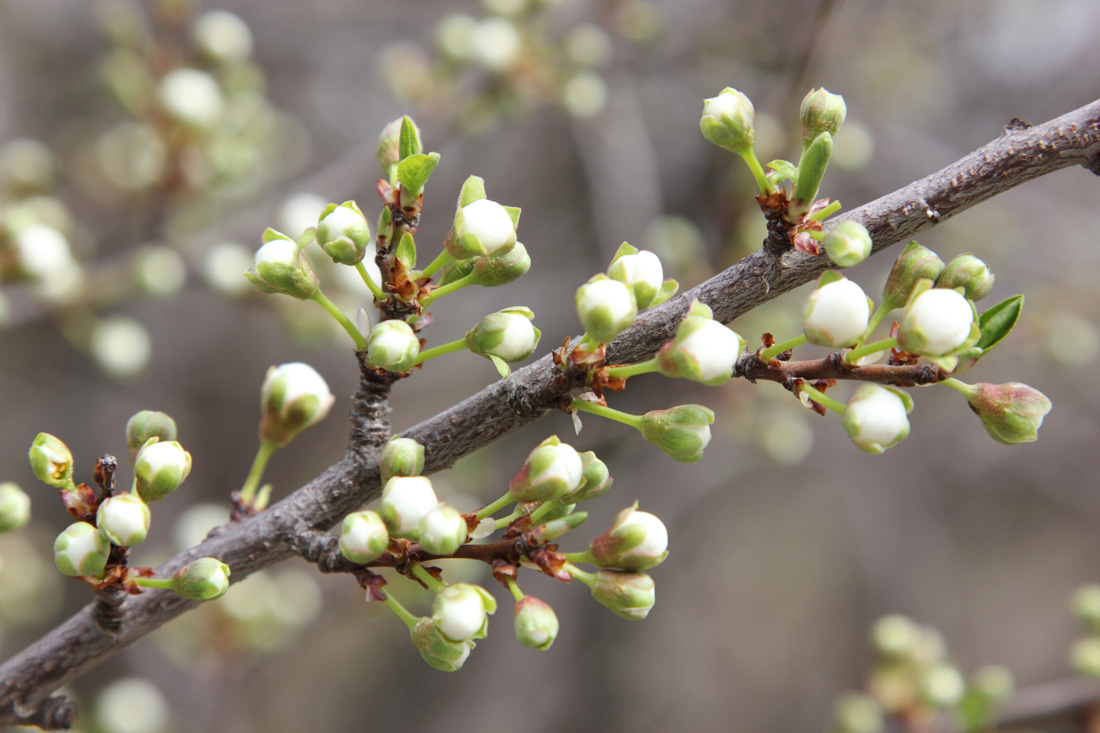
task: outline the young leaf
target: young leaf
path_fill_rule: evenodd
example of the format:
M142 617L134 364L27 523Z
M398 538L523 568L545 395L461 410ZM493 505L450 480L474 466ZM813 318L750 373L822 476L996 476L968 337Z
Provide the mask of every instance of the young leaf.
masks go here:
M416 266L416 248L413 236L409 233L405 231L396 249L396 258L404 264L406 269L411 271Z
M487 198L483 179L477 175L472 175L467 178L462 187L458 204L459 208L464 207L475 201Z
M411 156L422 153L422 146L416 126L408 116L404 116L402 121L399 146L399 159L403 160Z
M438 165L440 158L438 153L416 154L404 159L399 163L397 177L403 192L413 196L419 195L430 176Z
M981 314L979 321L981 336L976 345L986 353L1000 343L1015 326L1021 314L1024 302L1024 295L1016 295L993 306Z
M767 176L776 184L785 180L789 180L793 181L797 180L798 170L794 164L786 160L776 159L767 164L767 167L779 174L773 177L772 175Z

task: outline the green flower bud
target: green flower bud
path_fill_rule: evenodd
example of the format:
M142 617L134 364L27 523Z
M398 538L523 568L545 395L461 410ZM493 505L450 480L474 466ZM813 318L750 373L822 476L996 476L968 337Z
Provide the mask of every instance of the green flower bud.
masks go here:
M845 119L847 111L846 104L842 96L829 93L826 89L821 88L808 93L802 102L800 109L800 117L802 125L802 140L804 149L810 145L818 136L825 132L835 136Z
M191 469L191 456L177 441L152 442L150 438L150 442L141 448L136 456L134 468L135 478L135 491L145 502L150 503L164 498L180 486L187 477Z
M354 265L363 260L365 254L373 243L369 226L362 212L354 201L347 201L339 205L330 204L323 209L316 228L316 241L336 264Z
M652 514L638 510L636 504L619 512L610 530L593 539L588 550L588 555L596 566L639 571L658 566L667 556L668 533L666 528L659 518Z
M137 494L120 494L111 497L98 506L96 521L100 531L112 544L123 547L129 547L139 544L145 539L150 525L151 515L148 506Z
M940 274L935 283L936 288L950 289L963 288L963 295L968 299L976 302L987 296L993 287L995 278L984 261L970 254L963 254L951 260Z
M625 284L601 274L595 276L577 290L575 301L580 320L587 333L599 343L610 343L617 335L631 326L638 314L633 290Z
M710 409L700 405L684 405L664 410L649 411L643 417L641 432L644 438L660 448L673 459L682 462L696 462L701 458L704 448L709 444L711 437L709 425L714 422L714 413Z
M281 233L268 229L264 235L265 244L257 251L253 268L245 273L245 277L263 292L271 294L280 293L302 300L310 299L318 289L319 282L304 252L299 250L297 243Z
M78 522L68 526L56 539L54 545L54 557L57 568L64 574L71 577L84 576L99 577L103 574L111 549L109 541L89 522Z
M453 554L461 546L465 543L468 537L468 529L466 521L455 508L445 504L441 504L424 515L418 525L418 539L423 549L430 554L444 556Z
M510 283L518 279L528 272L531 266L531 259L522 243L517 242L508 252L502 255L479 257L473 260L471 271L475 274L474 279L475 283L483 287L494 287Z
M380 323L372 329L368 338L367 357L370 364L374 367L397 373L405 372L412 368L420 352L420 341L410 326L402 320L391 319Z
M655 603L655 584L652 578L645 573L619 570L602 569L598 571L591 589L592 596L619 616L628 620L640 620L646 617Z
M659 293L664 280L663 267L657 255L647 249L633 253L621 255L608 267L607 275L612 279L622 282L633 290L638 310L646 308L652 303Z
M897 333L898 342L902 349L910 353L936 357L948 355L976 342L980 336L977 326L977 315L973 304L957 291L934 288L925 280L926 285L914 288Z
M508 363L521 361L531 355L537 346L542 333L530 323L534 313L530 309L522 307L505 308L483 318L476 326L466 333L465 339L468 350L476 354L488 357L494 356Z
M392 536L415 539L421 519L438 506L439 502L429 479L421 476L413 477L405 477L395 476L386 483L383 489L379 512Z
M29 453L29 459L32 470L37 478L48 485L61 489L70 489L74 487L72 478L73 462L71 453L66 445L59 439L52 435L45 433L39 433L32 443Z
M14 482L6 481L0 483L0 533L13 531L21 528L29 522L31 514L31 504L29 496Z
M205 601L218 599L228 591L230 570L229 566L215 558L208 557L194 560L175 572L172 577L172 586L175 593L188 600Z
M866 228L860 223L848 220L839 223L827 232L823 241L823 245L830 260L838 267L851 267L863 261L870 255L872 247L872 240Z
M856 693L846 693L838 699L836 706L834 732L839 733L879 733L883 730L884 720L882 707L875 698L869 695Z
M542 600L532 596L525 596L516 603L514 611L514 626L517 640L524 646L539 650L545 650L550 648L557 636L560 625L553 608Z
M379 462L382 484L387 483L393 476L418 476L422 474L424 466L424 447L415 440L407 438L393 437L384 448Z
M966 394L970 407L980 418L988 434L996 441L1006 445L1035 441L1045 415L1052 409L1052 402L1042 393L1025 384L1012 382L998 385L983 383L968 385Z
M604 494L611 488L613 481L609 474L609 470L604 462L598 458L594 452L587 451L580 454L582 461L583 473L581 485L574 491L561 498L564 502L575 503L592 499Z
M897 259L889 275L883 290L883 305L890 310L904 306L919 280L926 278L935 281L945 268L945 264L934 252L914 241L910 241Z
M444 588L437 594L432 607L432 621L447 640L454 642L464 642L486 637L488 616L496 612L496 599L484 589L478 586L462 583L455 583Z
M727 87L715 97L706 99L700 123L701 132L706 139L714 144L731 152L743 155L751 151L755 137L754 127L755 111L752 103L746 95L734 89Z
M301 431L317 423L327 415L334 402L334 397L322 376L310 365L300 362L294 362L271 367L267 372L261 390L261 418L259 428L259 437L278 446L285 446Z
M910 427L907 417L913 406L910 396L899 390L874 384L862 384L853 393L843 415L844 429L857 447L868 453L879 454L892 447L909 435Z
M376 156L381 169L391 181L395 176L394 172L401 159L400 142L401 133L404 117L400 117L392 121L384 127L378 138L376 149ZM414 128L417 132L416 138L420 140L419 128L413 123ZM415 153L421 153L423 150L416 150Z
M445 239L445 246L455 259L462 259L484 256L503 256L516 244L516 223L518 219L518 210L514 209L510 211L499 203L488 199L478 199L462 207L457 210L452 230Z
M710 307L693 300L690 312L678 326L676 337L661 348L657 355L657 364L662 374L669 377L681 377L712 386L724 384L732 378L733 369L746 343L735 331L712 319Z
M177 429L175 421L165 413L147 410L143 410L132 416L127 422L125 432L129 455L130 465L133 466L137 454L141 447L151 438L156 438L161 441L175 441L177 437Z
M456 671L460 669L469 655L471 648L471 642L453 642L445 638L431 618L422 618L415 625L411 631L411 639L425 661L434 668L443 671Z
M346 516L342 524L339 545L342 555L352 562L363 564L371 562L384 554L389 544L388 530L381 516L373 511L366 510L352 513Z
M572 446L560 442L557 436L551 436L542 442L530 453L523 466L510 482L509 489L512 496L517 502L544 502L563 497L579 487L583 479L583 463L581 457Z

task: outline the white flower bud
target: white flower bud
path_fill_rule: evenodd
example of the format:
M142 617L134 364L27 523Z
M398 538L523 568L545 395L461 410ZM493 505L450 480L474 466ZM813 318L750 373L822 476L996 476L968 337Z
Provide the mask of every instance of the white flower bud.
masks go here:
M871 313L870 302L862 289L854 282L832 272L835 278L823 283L819 279L819 286L812 291L803 304L803 327L809 343L836 348L849 346L857 342L867 328ZM822 276L823 281L830 273Z
M316 229L316 239L318 244L336 263L352 265L362 261L367 251L373 243L369 226L364 216L354 201L347 201L337 206L332 203L324 208Z
M497 202L487 199L480 199L467 204L456 212L453 229L453 236L447 237L447 249L457 259L463 259L479 256L498 256L507 253L516 243L515 224L507 209Z
M610 279L603 275L597 275L579 288L576 293L575 302L580 320L589 335L599 343L609 343L620 333L632 325L637 315L637 309L634 294L631 288L619 281Z
M238 243L226 242L211 247L205 254L202 263L202 276L206 286L220 294L234 297L243 295L251 289L247 279L241 276L242 271L246 270L254 264L254 256L250 249Z
M727 87L715 97L706 99L700 123L701 132L708 141L731 152L745 154L751 151L755 138L754 124L755 118L754 106L747 96L740 91Z
M462 583L457 583L446 587L437 594L432 607L432 620L444 637L453 642L467 641L485 636L488 622L487 616L493 614L496 609L496 601L486 590L478 586Z
M650 305L660 290L664 278L663 267L657 255L646 249L633 254L627 254L619 257L610 266L607 273L610 278L624 283L634 291L637 309L644 309Z
M514 611L514 626L517 640L526 647L542 650L548 649L556 638L560 625L553 608L543 601L533 596L525 596L517 602Z
M102 319L91 330L89 338L89 352L103 371L112 377L124 379L140 374L147 366L152 355L152 342L148 330L141 322L126 316L114 315Z
M210 128L220 119L224 106L222 94L214 78L205 72L190 68L177 68L167 73L160 81L159 93L161 102L167 113L177 120L190 126L202 129Z
M140 449L136 457L134 467L136 492L147 503L162 499L180 486L187 477L191 469L191 455L176 441L148 442Z
M259 430L260 438L284 447L300 432L322 420L328 413L334 402L334 397L322 376L308 364L297 362L270 367L266 375L261 390L261 420Z
M941 662L931 667L925 674L922 687L925 698L936 707L943 708L949 708L955 706L962 698L966 690L966 684L959 670L951 664Z
M533 314L528 308L510 308L488 315L466 334L465 339L467 347L473 353L487 357L495 356L506 362L514 362L521 361L531 355L537 346L541 333L531 323Z
M22 528L29 522L31 514L31 504L29 496L14 482L6 481L0 483L0 533L12 531Z
M855 390L845 410L843 417L844 428L855 445L865 452L878 454L895 445L906 437L911 429L906 415L912 408L911 398L905 393L875 384L863 384Z
M13 237L17 259L22 270L36 279L46 280L55 272L63 270L71 266L73 262L70 245L66 237L59 231L53 227L42 224L31 224L20 229Z
M405 372L412 368L420 352L420 341L412 329L405 321L393 319L382 322L372 329L368 337L367 358L372 366L396 373Z
M478 22L474 32L472 47L474 60L487 70L498 73L502 73L510 69L519 58L522 46L521 39L514 23L505 18L491 17Z
M465 520L455 508L445 504L441 504L426 514L418 524L418 536L420 544L426 552L436 555L444 556L453 554L466 540L468 536L468 526Z
M96 521L100 531L112 544L123 547L130 547L141 543L146 537L150 524L151 517L148 505L136 494L118 494L101 503L97 511Z
M420 618L410 632L411 639L425 661L435 669L448 672L456 671L461 668L468 657L473 644L469 642L452 642L443 635L431 618Z
M956 291L944 289L930 289L916 294L907 306L897 335L900 346L907 352L931 356L943 356L961 347L969 339L974 322L974 307L965 297Z
M70 525L56 538L54 545L54 557L57 568L66 576L101 576L105 568L111 548L109 541L94 526L87 522L78 522Z
M382 556L389 544L389 534L382 517L374 511L366 510L352 513L346 516L342 524L339 545L340 550L344 557L353 562L363 564L370 562Z
M658 366L662 374L671 377L682 377L713 386L724 384L732 378L733 369L745 345L745 341L734 331L712 319L712 311L704 304L694 301L688 314L678 328L676 337L661 348L657 355Z
M195 23L193 33L196 47L208 57L216 61L238 61L247 59L251 55L253 41L252 34L247 24L236 14L222 10L211 10L202 14Z
M581 457L573 447L563 443L555 436L551 436L536 447L529 455L520 471L510 481L510 492L517 502L544 502L566 495L579 487L583 480L583 463Z
M404 477L396 476L388 480L383 490L379 511L392 536L415 539L420 522L427 514L440 504L429 479L421 476L413 477Z
M588 550L588 555L596 566L638 571L649 569L661 563L667 556L668 534L665 526L658 517L648 512L638 511L636 504L620 512L609 530L592 541Z
M318 289L318 280L304 252L300 251L296 243L284 235L268 229L264 236L265 242L256 253L253 268L245 273L245 277L263 292L285 294L301 300L310 299Z

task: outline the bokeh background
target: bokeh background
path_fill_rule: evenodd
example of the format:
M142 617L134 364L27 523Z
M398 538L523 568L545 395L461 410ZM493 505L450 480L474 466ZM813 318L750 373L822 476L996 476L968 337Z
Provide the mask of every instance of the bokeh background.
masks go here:
M97 455L126 453L122 426L138 409L163 409L175 418L195 466L185 488L154 507L153 534L134 554L136 564L155 564L220 521L256 450L257 391L269 365L302 359L317 367L339 398L331 416L275 456L267 477L282 498L342 455L356 367L345 337L308 304L254 293L237 282L266 225L300 232L321 202L355 199L375 217L376 135L390 119L410 112L443 162L429 184L419 242L424 262L437 253L465 176L484 176L490 197L524 209L519 233L535 264L518 284L452 295L426 334L431 344L456 339L485 313L519 303L533 308L547 350L578 330L572 294L624 241L660 252L668 270L689 287L757 248L764 230L744 166L697 133L702 99L733 85L755 101L760 159L797 156L799 100L813 86L844 94L850 112L822 191L852 208L935 171L998 135L1012 117L1039 123L1096 99L1100 6L1091 0L751 1L686 0L286 1L201 3L64 0L1 0L0 5L0 142L31 138L46 144L9 146L0 204L8 229L43 220L68 235L76 265L60 283L10 278L0 287L0 479L18 482L33 496L34 523L0 539L0 653L9 656L89 600L88 590L53 571L49 547L68 516L27 467L26 449L39 430L65 439L86 479ZM552 415L437 476L441 494L465 510L497 498L532 446L551 432L600 455L616 479L614 491L595 502L575 549L634 499L669 525L671 556L655 571L659 602L644 623L626 623L591 600L583 587L530 577L523 588L555 606L563 629L548 653L522 648L512 636L507 598L462 672L446 675L424 666L400 622L381 606L368 606L351 578L319 576L297 560L247 580L216 604L177 620L73 684L87 731L492 730L825 730L838 694L862 687L869 667L868 628L882 614L903 613L939 629L961 670L1003 663L1024 687L1069 676L1068 647L1083 633L1066 609L1073 588L1100 579L1100 399L1096 395L1100 180L1075 168L1020 187L939 226L920 239L945 258L974 251L998 276L991 303L1023 291L1028 303L1017 331L967 376L973 381L1026 381L1055 401L1037 443L1008 448L991 441L955 391L918 390L911 437L881 457L852 447L836 418L818 418L776 385L732 383L716 390L650 376L637 379L613 404L637 412L689 402L707 403L718 412L714 440L699 464L677 465L622 426L589 417L575 440L568 416ZM394 428L401 431L495 380L490 363L459 353L434 363L394 390ZM225 103L215 120L182 128L155 107L149 85L180 64L204 68L218 80ZM800 290L732 324L752 344L767 330L783 338L797 329ZM251 41L223 16L212 49L193 42L192 21L211 8L229 10L248 25ZM314 256L325 288L351 312L370 299ZM880 289L897 247L849 272L872 295ZM480 568L455 567L447 575L490 581ZM401 597L424 612L429 598L410 587Z

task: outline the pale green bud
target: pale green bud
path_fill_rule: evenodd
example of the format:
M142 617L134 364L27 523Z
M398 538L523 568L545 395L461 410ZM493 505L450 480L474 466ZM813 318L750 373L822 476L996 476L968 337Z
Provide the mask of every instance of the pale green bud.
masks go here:
M963 254L949 261L936 280L935 287L947 289L963 288L965 298L976 302L987 296L993 287L995 278L986 264L978 258L970 254Z
M641 572L603 569L596 572L596 578L591 588L592 596L619 616L628 620L640 620L646 617L655 603L655 583L649 575Z
M545 502L565 496L579 487L583 479L583 463L581 457L572 446L560 442L557 436L551 436L539 444L529 455L520 471L512 479L508 488L516 502Z
M623 283L601 274L595 276L577 290L575 301L577 311L581 322L587 333L598 343L610 343L617 335L631 326L637 315L637 307L632 289Z
M914 241L910 241L898 257L889 275L883 290L884 306L891 310L905 305L920 279L936 280L945 268L945 264L934 252Z
M362 261L365 254L373 243L370 228L362 212L354 201L347 201L339 205L329 204L323 209L316 228L316 241L336 264L354 265Z
M701 132L707 140L720 147L737 154L745 154L751 151L755 137L754 127L755 111L752 103L746 95L734 89L727 87L715 97L706 99L700 123Z
M392 319L381 322L370 331L367 344L367 357L370 364L374 367L397 373L405 372L412 368L420 352L420 341L410 326L402 320Z
M56 539L54 545L54 557L57 568L65 575L74 577L81 576L99 577L103 574L111 549L110 542L89 522L78 522L68 526Z
M339 547L343 556L352 562L362 564L368 563L382 556L389 545L389 534L382 517L374 511L366 510L352 513L346 516L342 523Z
M971 408L979 417L988 434L996 441L1006 445L1035 441L1045 415L1052 409L1052 402L1042 393L1025 384L1012 382L998 385L983 383L970 384L966 395Z
M112 544L123 547L130 547L141 543L147 535L151 519L150 511L147 505L137 494L119 494L108 499L98 506L96 521L100 531Z
M574 503L593 499L604 494L611 488L613 480L605 463L597 457L595 453L590 450L580 454L582 461L583 470L582 483L576 490L562 497L563 501Z
M145 502L150 503L164 498L179 487L191 472L191 456L177 441L167 441L153 442L152 438L137 454L134 466L136 492Z
M259 428L259 437L278 446L285 446L300 432L322 420L330 411L335 399L323 377L310 365L300 362L294 362L271 367L267 372L261 388L261 418Z
M434 668L443 671L456 671L462 667L470 652L472 645L468 642L453 642L444 637L431 618L422 618L415 625L411 631L411 639L425 661Z
M927 670L922 681L922 691L925 698L935 707L944 708L954 707L962 698L966 689L965 681L958 669L949 663L941 662L934 665Z
M662 263L656 254L646 249L635 253L620 255L608 268L607 275L612 279L622 282L633 290L637 307L640 310L649 306L657 296L662 286L664 278Z
M445 504L441 504L424 515L418 525L418 539L423 549L430 554L444 556L451 555L461 546L465 543L468 537L468 526L465 519L455 508Z
M456 583L446 587L437 594L432 607L432 621L445 638L453 642L463 642L486 637L488 616L496 612L496 599L484 589L478 586L462 583Z
M412 439L406 438L394 437L387 443L382 452L379 463L381 479L384 485L394 476L418 476L422 474L424 466L424 446Z
M74 487L72 478L73 466L73 458L66 444L54 436L47 433L39 433L32 443L29 453L30 465L36 477L41 481L56 488L63 489Z
M539 650L548 650L556 638L560 625L553 608L542 600L532 596L525 596L516 603L514 611L514 626L517 640L524 646Z
M531 266L531 259L522 243L517 242L508 252L502 255L479 257L474 259L471 270L474 274L475 283L483 287L494 287L510 283L517 280L529 271Z
M610 529L593 540L588 549L588 555L596 566L639 571L658 566L667 556L668 533L666 528L659 518L647 512L637 510L637 503L619 513Z
M0 483L0 533L13 531L21 528L29 522L31 515L31 504L29 496L14 482L6 481Z
M537 346L542 333L532 325L533 312L529 308L515 307L501 310L485 317L473 328L466 333L465 340L468 350L476 354L487 357L494 356L508 363L521 361L531 355Z
M401 159L400 140L404 117L399 117L386 125L380 133L376 147L376 157L381 169L390 179L394 177L394 170ZM416 137L420 139L419 130L413 122L414 129L418 130ZM415 153L419 153L423 150L416 150Z
M724 384L731 379L737 360L744 348L746 342L737 333L713 319L711 309L698 301L694 301L688 314L680 324L675 338L667 343L657 352L657 362L660 372L666 376L686 378L712 386Z
M516 224L519 215L517 210L510 211L497 202L487 199L478 199L458 209L455 218L453 227L445 242L447 249L455 259L462 259L484 256L500 256L506 254L516 243Z
M228 591L230 570L229 566L215 558L206 557L195 560L175 572L172 577L173 590L180 596L188 600L205 601L218 599Z
M263 234L265 243L256 253L253 268L245 273L245 277L263 292L271 294L279 293L303 300L309 299L317 292L319 282L304 252L299 250L297 243L285 235L270 229Z
M411 477L396 476L388 480L383 489L379 512L392 536L415 539L420 522L427 514L438 506L439 502L429 479L421 476Z
M1100 584L1093 583L1080 586L1073 594L1070 605L1072 613L1078 618L1094 629L1100 629Z
M828 132L834 137L846 118L847 109L845 101L841 95L829 93L826 89L822 88L808 93L801 103L800 116L802 127L801 137L805 148L824 132Z
M711 439L710 425L714 420L714 413L710 409L700 405L684 405L664 410L648 411L643 417L641 432L645 439L662 449L669 457L681 462L696 462L702 457L703 451Z
M161 441L173 441L177 439L177 427L175 421L165 413L156 411L144 410L135 414L128 420L125 430L126 440L129 451L130 466L133 466L137 454L141 447L151 438L155 437Z
M910 396L902 391L874 384L862 384L855 390L844 412L843 419L844 429L857 447L868 453L878 454L895 445L909 435L910 427L907 417L913 406Z
M838 223L825 234L823 245L830 260L838 267L851 267L863 261L870 255L872 247L872 240L866 228L860 223L851 220Z

